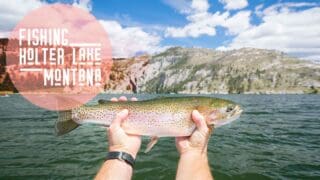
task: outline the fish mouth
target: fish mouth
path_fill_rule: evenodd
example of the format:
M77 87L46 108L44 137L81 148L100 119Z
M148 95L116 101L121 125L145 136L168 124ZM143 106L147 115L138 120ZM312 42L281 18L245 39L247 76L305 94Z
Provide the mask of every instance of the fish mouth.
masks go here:
M240 116L243 111L240 106L236 105L234 110L232 111L232 115L230 116Z
M234 121L239 118L241 114L243 111L240 106L236 105L234 109L230 112L225 114L225 115L222 119L218 119L213 121L213 124L215 128L228 124Z

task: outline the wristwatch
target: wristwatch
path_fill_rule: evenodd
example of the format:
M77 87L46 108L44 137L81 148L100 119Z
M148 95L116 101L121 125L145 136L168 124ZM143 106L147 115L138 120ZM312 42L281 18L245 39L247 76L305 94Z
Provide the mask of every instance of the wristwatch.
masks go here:
M111 152L109 152L107 156L106 160L114 159L118 159L125 162L131 166L133 168L135 161L135 159L129 154L125 152L113 151Z

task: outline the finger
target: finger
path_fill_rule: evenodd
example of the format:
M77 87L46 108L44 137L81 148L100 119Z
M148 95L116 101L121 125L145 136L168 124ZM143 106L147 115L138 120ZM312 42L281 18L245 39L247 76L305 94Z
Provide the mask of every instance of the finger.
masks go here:
M139 100L135 97L133 97L132 96L131 101L137 101Z
M175 140L176 143L179 143L188 139L188 137L176 137Z
M128 117L128 111L127 109L123 109L125 110L120 111L117 115L115 119L113 120L111 125L113 126L120 127L122 122Z
M179 147L182 140L182 138L181 137L177 137L175 138L175 142L177 149Z
M121 102L126 101L127 101L127 98L125 96L121 96L119 99L119 101L123 101Z
M175 140L175 144L177 149L179 153L183 153L181 152L184 151L185 147L186 149L188 145L187 145L189 141L189 137L176 137Z
M195 109L192 113L192 119L196 125L196 126L198 130L206 133L208 129L207 125L203 116L196 110Z
M118 99L114 97L110 99L112 100L110 101L114 102L118 102Z

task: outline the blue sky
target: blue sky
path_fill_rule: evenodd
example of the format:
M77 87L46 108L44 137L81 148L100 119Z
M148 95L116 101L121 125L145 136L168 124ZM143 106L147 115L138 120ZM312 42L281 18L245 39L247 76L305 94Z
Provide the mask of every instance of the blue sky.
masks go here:
M197 47L210 48L221 50L225 50L236 49L244 47L249 47L269 49L275 49L296 56L306 59L320 60L320 2L316 0L198 0L88 0L49 0L45 1L33 0L28 0L28 6L23 6L24 0L12 0L12 4L19 4L20 8L29 7L24 10L24 14L32 9L32 6L38 7L46 3L54 3L58 2L62 3L71 4L84 8L94 15L103 25L109 34L115 56L133 56L137 54L145 52L150 54L162 51L171 46ZM10 12L10 5L7 3L0 2L0 11ZM5 22L10 20L6 16L0 13L0 22ZM0 27L0 35L2 35L12 27ZM137 45L126 43L128 39L134 39ZM122 44L117 43L116 39L121 39ZM14 24L14 22L8 22L8 24Z
M186 17L177 10L162 0L134 0L136 1L128 0L107 0L109 1L101 0L94 0L92 4L93 14L100 19L114 19L119 21L124 26L130 26L134 25L149 26L153 25L164 26L182 26L187 23ZM163 45L193 46L197 46L209 48L217 48L224 42L229 41L234 37L226 35L223 28L220 28L216 36L210 36L204 35L197 38L166 38L162 40ZM249 5L241 10L249 10L254 11L255 7L262 4L267 7L277 3L294 2L294 3L303 2L307 2L298 0L290 1L268 0L252 0L247 4ZM209 0L210 7L209 12L223 11L223 4L216 0ZM252 16L251 22L258 25L261 20L256 16ZM233 10L230 14L235 14L238 10ZM320 1L314 0L315 4ZM146 31L151 30L146 27ZM309 3L313 1L306 1Z
M92 12L97 18L104 19L118 20L123 26L131 26L135 25L146 26L145 29L147 31L152 31L152 25L157 26L182 26L188 23L187 22L186 17L173 7L169 5L164 1L160 0L137 0L133 2L132 0L108 0L108 2L101 0L93 1L93 10ZM211 36L205 35L195 38L191 38L187 37L183 38L173 38L167 37L162 40L162 45L175 46L196 46L208 48L215 48L220 46L223 42L232 40L232 36L226 36L223 28L219 28L217 36ZM223 5L217 0L210 0L209 2L211 5L209 10L212 12L223 11ZM264 2L263 0L256 0L249 4L251 5L243 9L249 9L253 10L256 6ZM275 0L269 0L264 4L267 6L278 2ZM259 18L255 17L252 20L253 24L259 22ZM232 15L238 11L231 11ZM157 33L164 34L161 31Z

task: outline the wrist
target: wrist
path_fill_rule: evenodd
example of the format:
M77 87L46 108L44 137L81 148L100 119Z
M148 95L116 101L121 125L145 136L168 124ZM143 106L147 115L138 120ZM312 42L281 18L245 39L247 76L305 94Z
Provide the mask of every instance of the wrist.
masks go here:
M107 164L111 164L116 167L117 167L121 168L120 167L128 170L132 170L133 168L127 163L118 159L108 159L110 160L106 160L105 163Z
M134 158L129 154L125 152L121 151L111 151L113 152L109 152L106 159L107 161L110 160L118 160L122 162L124 162L128 165L130 165L133 169L133 167L135 163L135 158Z
M188 150L180 153L180 159L187 159L191 160L192 159L196 159L201 160L208 161L207 151L200 150L196 149L191 149L193 150Z
M103 166L105 167L106 171L104 175L101 177L104 177L99 179L114 179L114 178L121 179L131 179L133 173L133 169L130 165L123 161L116 159L111 159L106 161L105 161ZM119 172L120 169L121 171L121 173L114 174L116 173L114 172ZM98 179L100 178L96 178Z

